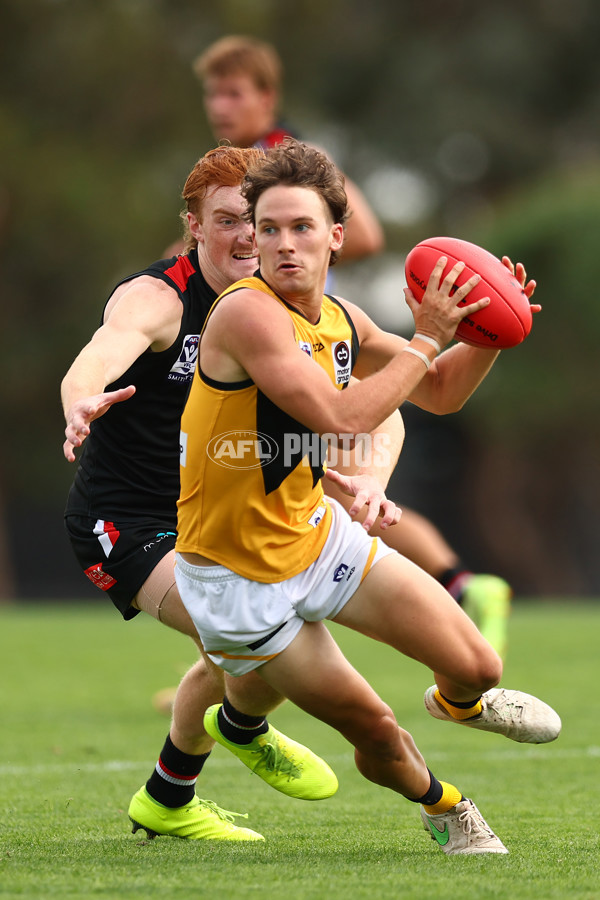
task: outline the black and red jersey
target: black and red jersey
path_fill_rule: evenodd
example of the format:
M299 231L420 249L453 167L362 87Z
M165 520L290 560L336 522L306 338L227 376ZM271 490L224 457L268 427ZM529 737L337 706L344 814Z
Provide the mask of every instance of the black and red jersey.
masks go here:
M129 400L116 404L104 415L92 423L90 434L84 443L79 465L67 502L66 515L81 515L113 520L128 521L139 516L171 521L175 531L177 518L176 503L179 493L179 444L180 420L197 360L199 336L207 314L216 297L200 271L196 249L187 255L160 260L144 270L126 278L120 284L142 275L148 275L162 280L178 293L183 307L181 325L177 339L169 348L161 352L145 351L122 377L106 387L107 392L134 384L137 391Z
M292 137L296 138L297 136L294 132L286 127L283 123L278 123L273 130L254 143L254 146L260 149L267 150L279 144L287 137Z

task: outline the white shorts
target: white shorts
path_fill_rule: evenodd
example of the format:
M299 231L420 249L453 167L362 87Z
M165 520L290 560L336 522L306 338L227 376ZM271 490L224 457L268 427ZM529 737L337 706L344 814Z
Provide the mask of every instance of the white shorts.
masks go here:
M307 569L285 581L269 584L249 580L220 565L210 566L194 566L176 554L175 576L181 598L196 627L206 652L215 663L232 675L242 675L258 667L283 651L299 632L304 622L334 618L353 595L367 573L378 560L394 552L378 538L371 538L357 522L353 522L341 505L328 498L332 511L331 527L324 546L318 558Z

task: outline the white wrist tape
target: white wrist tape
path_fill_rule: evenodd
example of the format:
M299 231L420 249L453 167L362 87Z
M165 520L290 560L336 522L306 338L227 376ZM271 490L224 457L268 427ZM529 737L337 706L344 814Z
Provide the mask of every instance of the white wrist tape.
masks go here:
M439 343L433 338L419 333L414 333L413 338L419 339L427 343L432 346L436 349L437 353L441 353L441 347Z
M410 353L420 359L425 365L428 370L430 366L430 361L426 355L420 351L410 346L407 346L403 348L402 352L406 352Z

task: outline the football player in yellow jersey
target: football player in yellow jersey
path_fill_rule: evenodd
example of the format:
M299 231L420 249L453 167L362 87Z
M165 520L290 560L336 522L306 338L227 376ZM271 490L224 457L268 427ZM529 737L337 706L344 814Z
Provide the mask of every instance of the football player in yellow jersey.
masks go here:
M322 459L315 436L368 435L407 399L434 413L458 411L489 371L499 353L459 344L444 351L462 318L486 306L487 300L458 306L478 280L476 275L455 291L460 263L441 281L445 258L435 266L422 304L405 292L417 329L411 341L381 331L359 308L345 301L323 298L326 271L343 246L346 203L342 176L325 156L292 139L269 151L265 160L250 171L243 185L261 264L259 276L234 285L214 305L201 337L199 361L182 421L181 497L179 501L176 576L180 594L211 659L234 676L255 670L272 688L341 732L354 746L357 766L364 776L420 804L423 824L445 853L507 853L507 849L460 789L433 776L410 735L398 725L391 710L346 660L322 621L328 618L388 644L432 669L437 682L425 694L425 706L435 718L502 734L518 742L540 743L556 739L561 722L554 710L530 694L495 688L502 675L502 660L437 581L355 524L338 504L325 498L319 478ZM206 710L206 731L245 762L251 745L268 728L263 710L240 718L236 703L236 681L231 679L224 703ZM336 327L347 351L337 365L351 357L358 382L337 384L336 369L306 351L306 343L323 343L325 354L336 353ZM223 488L218 510L208 503L214 480ZM251 421L277 423L272 431L252 433ZM218 473L223 465L229 467L234 491ZM268 469L277 459L277 478ZM345 313L337 319L332 304ZM243 533L246 519L253 534Z

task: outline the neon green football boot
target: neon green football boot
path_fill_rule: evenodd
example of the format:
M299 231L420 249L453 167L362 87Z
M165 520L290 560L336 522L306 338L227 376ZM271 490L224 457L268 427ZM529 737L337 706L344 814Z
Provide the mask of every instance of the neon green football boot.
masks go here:
M483 575L477 574L470 577L462 593L462 607L465 612L474 622L481 633L503 659L506 655L507 643L507 629L512 589L505 580L493 575Z
M338 787L337 778L326 762L302 745L291 740L270 726L267 732L255 738L250 744L244 745L236 744L226 739L219 730L217 716L221 703L207 708L204 718L204 726L208 734L216 741L239 758L241 762L273 788L293 798L308 800L317 800L329 798L335 793Z
M191 840L250 841L265 841L262 835L247 828L239 827L233 824L233 818L247 816L219 808L215 803L200 799L196 795L190 803L182 807L168 808L152 799L143 785L133 797L129 807L128 814L133 826L131 832L136 833L140 828L146 831L148 839L153 839L158 835L171 836Z

